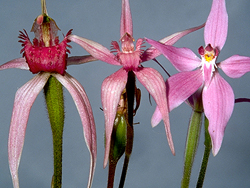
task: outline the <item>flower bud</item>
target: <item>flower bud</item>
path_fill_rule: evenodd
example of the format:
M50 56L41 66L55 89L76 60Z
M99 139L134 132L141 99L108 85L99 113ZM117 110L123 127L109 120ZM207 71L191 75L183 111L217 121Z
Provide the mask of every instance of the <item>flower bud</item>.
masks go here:
M114 123L114 125L111 139L110 156L110 160L117 162L123 154L125 150L126 144L127 126L127 124L125 116L122 114L117 113Z

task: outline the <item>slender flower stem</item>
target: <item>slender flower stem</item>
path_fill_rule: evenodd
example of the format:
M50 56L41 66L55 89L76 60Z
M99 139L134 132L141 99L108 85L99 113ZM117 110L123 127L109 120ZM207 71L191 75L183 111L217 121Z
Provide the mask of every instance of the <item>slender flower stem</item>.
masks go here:
M109 170L108 179L108 183L107 187L109 188L113 188L114 182L115 172L117 164L118 161L116 161L110 160L109 163Z
M47 9L46 6L46 0L41 0L42 14L44 14L48 15Z
M185 154L184 159L185 159L184 166L183 179L182 177L181 187L184 188L188 188L189 186L190 179L193 163L197 148L200 135L201 124L202 120L202 112L194 110L190 121L188 132L186 144Z
M211 149L212 147L211 143L211 139L208 131L209 122L207 118L205 116L205 123L204 121L205 127L205 139L204 143L205 147L203 158L203 159L200 171L199 176L197 183L196 188L201 188L203 185L204 180L206 171L209 158Z
M125 151L125 157L124 161L123 168L120 180L119 188L123 188L124 186L127 170L130 156L132 152L133 142L133 138L134 134L133 129L133 116L134 106L135 88L135 75L133 71L129 71L128 74L128 78L126 86L127 97L127 101L128 105L127 104L128 109L127 110L128 114L127 131L127 141Z
M63 91L62 86L58 80L54 77L51 76L48 81L44 88L44 92L48 111L49 118L50 120L53 138L54 161L54 174L52 180L52 187L55 188L61 188L62 180L62 139L63 135L64 119L64 108Z
M235 103L244 102L250 102L250 99L248 98L237 98L236 100L235 98Z

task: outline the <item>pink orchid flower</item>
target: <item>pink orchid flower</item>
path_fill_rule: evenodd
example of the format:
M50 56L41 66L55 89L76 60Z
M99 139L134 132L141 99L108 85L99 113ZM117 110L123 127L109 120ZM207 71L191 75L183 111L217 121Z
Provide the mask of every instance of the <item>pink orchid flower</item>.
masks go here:
M155 101L163 118L167 137L170 148L173 154L175 154L170 128L166 94L166 87L162 76L155 69L142 67L141 63L145 61L150 60L160 55L160 52L156 49L152 47L143 52L141 48L144 41L142 38L138 39L135 48L133 42L134 42L133 33L132 18L130 10L129 1L127 0L122 0L122 8L120 30L121 51L118 43L114 41L112 43L112 51L111 51L99 44L91 40L73 35L68 35L70 40L80 45L94 57L109 64L123 66L119 70L105 79L102 84L101 95L103 108L105 119L106 143L104 161L104 168L107 165L110 147L111 135L119 101L122 92L126 85L129 71L133 71L137 78L148 91ZM174 34L161 40L162 43L172 45L183 36L204 26L201 26L190 29ZM111 52L117 52L116 56Z
M23 47L22 51L24 58L20 58L12 60L0 66L0 70L12 68L18 68L31 71L33 73L38 73L36 76L20 88L16 93L12 115L10 127L8 146L9 164L13 182L15 188L19 188L18 169L24 143L25 135L29 114L32 106L37 96L44 87L50 76L54 76L70 93L74 101L79 113L82 122L84 135L87 146L90 152L90 158L91 160L88 187L91 187L96 163L96 147L96 133L94 120L92 110L88 99L84 89L79 82L65 71L67 64L66 58L69 51L66 47L70 47L67 43L70 41L66 38L71 33L71 29L60 44L57 34L58 28L54 20L47 16L47 14L38 16L33 25L32 30L35 34L35 38L32 45L26 32L26 31L20 33L19 37ZM95 60L93 57L87 56L83 58L69 58L68 64L78 64L90 61Z
M196 56L189 48L177 48L172 46L164 45L156 41L146 39L148 43L158 49L174 66L181 73L171 76L166 83L167 87L169 111L178 106L199 89L202 88L202 99L204 112L209 121L209 131L212 141L212 150L214 155L217 154L221 146L224 134L225 128L233 111L234 105L234 94L231 87L219 74L218 68L221 68L228 77L236 78L240 77L250 70L250 57L235 55L219 63L216 63L217 58L226 41L228 26L228 17L226 9L225 0L213 0L212 7L205 26L204 32L205 48L203 46L198 49L201 59ZM163 117L157 108L152 119L152 123L155 127Z

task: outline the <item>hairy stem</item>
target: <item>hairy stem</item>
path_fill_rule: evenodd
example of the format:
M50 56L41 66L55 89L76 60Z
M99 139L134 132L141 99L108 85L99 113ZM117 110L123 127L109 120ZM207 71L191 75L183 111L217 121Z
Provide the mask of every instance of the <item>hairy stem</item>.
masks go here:
M54 172L52 180L52 187L55 188L61 188L62 180L62 140L63 136L64 118L64 108L63 91L62 86L58 80L54 77L51 76L48 81L44 88L44 92L47 106L48 113L52 131L53 141L54 164Z

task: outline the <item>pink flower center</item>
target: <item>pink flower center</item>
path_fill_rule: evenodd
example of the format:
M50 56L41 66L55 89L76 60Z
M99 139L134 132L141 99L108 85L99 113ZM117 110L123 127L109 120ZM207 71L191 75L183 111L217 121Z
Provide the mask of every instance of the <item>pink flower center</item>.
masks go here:
M143 45L143 39L138 39L136 44L136 48L134 48L134 43L133 45L134 39L130 34L126 33L125 33L123 37L120 39L121 43L122 50L121 52L118 43L114 41L110 44L112 44L112 52L117 52L117 54L116 56L125 70L130 71L130 70L135 71L140 67L141 60L140 56L142 51L141 48L142 43Z
M58 28L56 24L53 19L52 19L47 16L41 15L37 17L37 18L33 25L32 30L35 34L36 38L33 39L33 45L30 41L27 33L24 29L24 32L20 32L19 38L22 39L18 42L21 42L23 47L21 51L27 62L31 72L35 74L42 71L47 72L56 72L62 75L64 75L66 67L66 63L67 53L71 52L66 48L71 46L67 44L69 41L66 36L70 35L72 30L70 30L60 44L57 34Z
M210 62L218 56L218 50L216 47L215 49L210 45L212 44L208 44L205 48L205 50L203 46L201 46L198 50L199 54L204 58L206 62Z

